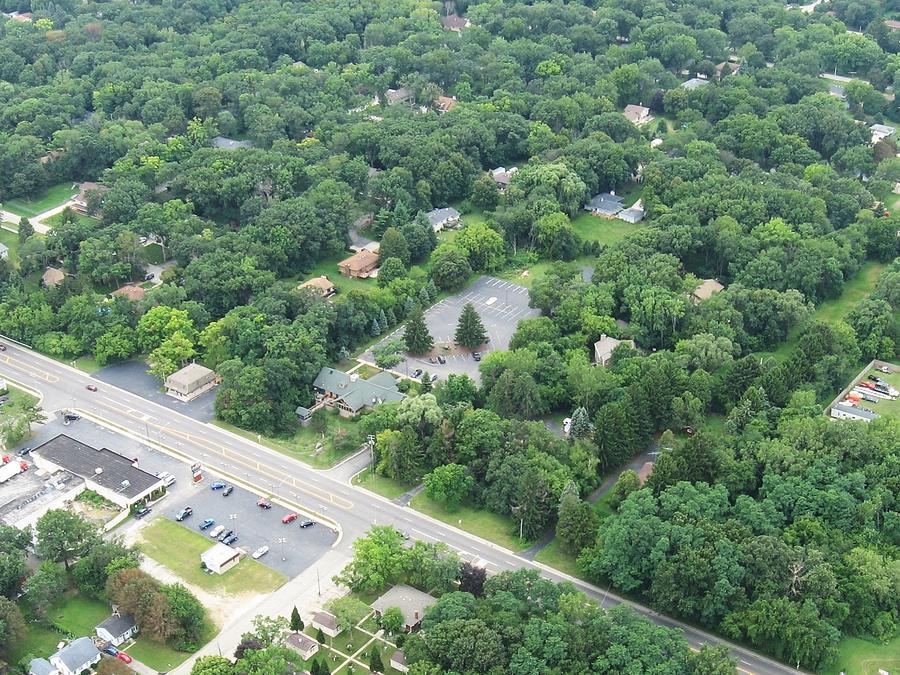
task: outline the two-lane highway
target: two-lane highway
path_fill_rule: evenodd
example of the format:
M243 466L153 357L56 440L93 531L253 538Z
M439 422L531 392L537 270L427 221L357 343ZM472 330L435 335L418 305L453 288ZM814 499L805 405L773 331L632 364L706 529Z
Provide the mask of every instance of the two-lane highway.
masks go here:
M42 393L44 410L76 409L100 422L190 461L198 461L214 470L317 514L324 520L335 524L343 533L335 545L349 552L353 540L365 533L372 524L389 524L428 541L442 541L458 551L467 559L481 559L491 573L530 566L539 569L544 576L557 582L568 581L606 607L625 603L656 624L681 629L692 646L723 643L728 645L741 672L769 675L797 672L790 667L719 638L547 567L524 559L512 552L349 484L345 472L316 470L264 446L217 427L199 422L131 393L92 379L89 375L15 344L7 343L7 350L0 354L0 375ZM98 384L99 391L92 392L85 388L89 384Z

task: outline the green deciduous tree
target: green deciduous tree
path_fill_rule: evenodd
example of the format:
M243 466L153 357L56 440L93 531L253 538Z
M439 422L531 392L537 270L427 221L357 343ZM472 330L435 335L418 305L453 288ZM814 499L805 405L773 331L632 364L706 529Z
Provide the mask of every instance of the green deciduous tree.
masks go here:
M68 571L70 561L85 555L97 541L97 533L93 525L78 515L59 509L54 509L47 512L38 519L36 526L36 552L40 557L56 562L62 562Z
M436 468L425 476L424 482L425 486L425 494L430 498L444 505L447 511L455 511L459 505L471 492L474 487L474 480L467 467L456 464L447 464Z

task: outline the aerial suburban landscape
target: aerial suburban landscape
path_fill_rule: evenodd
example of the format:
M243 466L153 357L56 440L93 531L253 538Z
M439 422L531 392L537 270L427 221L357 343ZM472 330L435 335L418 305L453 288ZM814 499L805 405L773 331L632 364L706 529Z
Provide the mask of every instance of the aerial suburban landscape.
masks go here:
M554 0L0 0L0 675L398 675L729 675L900 675L900 101L900 4L895 0Z

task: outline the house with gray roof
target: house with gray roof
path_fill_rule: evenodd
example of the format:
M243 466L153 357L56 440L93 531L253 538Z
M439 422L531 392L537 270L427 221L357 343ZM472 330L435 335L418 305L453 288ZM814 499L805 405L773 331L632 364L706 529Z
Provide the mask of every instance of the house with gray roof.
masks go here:
M117 647L133 636L138 632L138 627L132 614L115 611L112 615L100 624L95 627L97 637Z
M58 671L54 667L47 659L41 658L35 658L30 661L29 666L29 675L58 675Z
M406 395L399 391L395 378L389 373L383 371L367 379L361 379L357 373L348 374L326 366L320 371L313 384L317 404L336 408L342 417L353 417L382 403L401 401Z
M435 597L404 584L400 584L393 587L371 604L377 616L383 615L386 610L393 607L399 608L404 618L404 627L406 631L415 630L420 624L428 608L437 602Z
M214 387L219 382L216 372L197 363L191 363L165 378L166 394L184 402L191 401Z
M90 638L86 637L79 637L63 647L47 659L40 658L32 660L29 664L29 675L77 675L91 669L101 658L101 654Z
M427 219L433 228L434 232L438 232L446 228L450 229L460 225L461 214L455 208L449 207L445 208L433 209L425 214Z
M594 196L583 208L594 215L608 218L612 218L617 214L624 209L623 197L606 192Z
M709 81L705 79L694 77L682 83L681 87L690 91L692 91L707 85L709 84Z
M222 136L217 136L211 139L211 142L214 148L226 150L234 150L244 148L250 148L254 147L253 142L248 140L238 140L229 138Z
M397 89L387 89L386 94L386 101L389 106L395 105L401 103L405 103L411 105L414 101L414 93L409 88L401 87Z

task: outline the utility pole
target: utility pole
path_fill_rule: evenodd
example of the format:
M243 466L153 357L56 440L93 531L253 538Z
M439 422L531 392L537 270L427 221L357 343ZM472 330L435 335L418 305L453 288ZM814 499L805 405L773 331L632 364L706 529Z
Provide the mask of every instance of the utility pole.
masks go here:
M284 545L286 542L286 538L278 538L278 542L281 546L282 561L286 560L284 553Z

